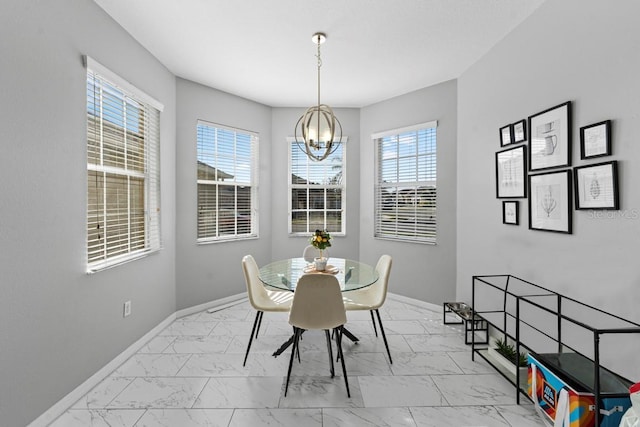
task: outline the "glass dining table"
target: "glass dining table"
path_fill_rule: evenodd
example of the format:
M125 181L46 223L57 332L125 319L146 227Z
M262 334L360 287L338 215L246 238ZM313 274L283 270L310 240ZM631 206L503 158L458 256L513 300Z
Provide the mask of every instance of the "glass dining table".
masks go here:
M291 258L276 261L266 265L259 269L259 277L263 284L267 287L290 291L294 291L299 278L305 274L331 274L337 278L342 292L347 292L368 287L377 281L379 277L375 268L365 263L342 258L329 258L325 272L316 271L312 263L308 263L304 258ZM274 357L280 355L293 341L292 337L273 353ZM345 328L344 335L354 342L358 343L358 338Z

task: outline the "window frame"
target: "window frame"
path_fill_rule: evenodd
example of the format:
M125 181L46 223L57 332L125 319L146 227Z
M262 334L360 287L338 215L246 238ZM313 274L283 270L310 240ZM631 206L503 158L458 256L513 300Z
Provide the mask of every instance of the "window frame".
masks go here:
M317 209L310 209L307 205L307 227L308 231L302 232L296 232L292 231L293 211L292 201L293 197L293 189L298 188L309 188L326 189L339 188L342 192L342 196L340 213L341 217L341 231L331 231L331 236L345 236L347 228L346 222L347 214L347 150L348 137L343 135L339 142L342 146L342 178L341 185L318 185L311 186L307 184L292 184L293 170L292 148L299 151L301 149L297 146L295 137L287 137L287 144L288 170L287 180L288 188L287 192L288 202L288 222L287 227L289 236L307 236L315 231L315 227L313 230L309 229L309 212L314 211L320 211ZM322 210L325 219L324 222L326 228L326 212L334 212L337 210L327 210L325 202L325 206ZM319 163L307 158L307 164L314 163ZM296 211L305 211L300 209L296 209Z
M240 183L233 181L226 182L213 180L203 180L196 176L196 244L201 245L255 239L259 239L259 199L258 195L259 185L259 134L256 132L224 125L202 119L198 119L196 125L196 165L198 166L200 154L200 144L198 126L207 126L216 129L242 134L251 137L251 142L249 159L250 167L250 180L249 184L250 188L251 229L249 233L238 234L236 222L236 234L219 234L219 217L216 215L216 225L217 235L212 236L198 237L199 233L200 221L198 217L200 214L200 193L199 186L204 185L234 187L243 187L248 183ZM235 209L237 213L238 207L236 198ZM234 168L238 164L234 163Z
M161 135L160 135L162 104L90 57L84 55L83 59L86 70L85 98L86 130L87 193L85 221L86 238L85 257L87 273L91 274L144 257L162 249L160 206L161 197L160 184L161 171L160 154ZM125 160L125 166L110 166L104 155L105 144L104 124L109 121L115 130L123 129L123 147L127 147L129 133L136 133L128 128L127 100L132 101L144 110L145 122L143 144L142 171L137 170ZM107 254L118 244L109 241L105 227L108 221L108 197L114 190L105 183L114 177L124 178L127 183L127 236L126 241L127 250L116 255ZM123 122L122 126L109 119L103 105L104 95L91 98L95 109L96 101L100 101L100 111L95 126L100 128L99 142L95 142L101 153L97 163L91 163L92 157L90 152L91 142L89 135L91 127L90 122L89 90L91 83L95 89L96 80L101 81L101 87L108 86L123 96L114 98L123 103ZM135 219L136 206L130 197L132 180L144 180L142 195L144 236L142 240L132 237L135 233L134 229L139 223ZM89 256L96 244L90 230L95 222L103 243L97 243L104 255L98 258ZM90 192L91 187L95 182L96 200L100 200L92 211ZM127 149L124 149L124 158L128 159ZM139 248L131 246L141 243L143 247Z
M401 128L375 133L370 136L374 146L374 172L375 176L374 197L374 239L387 240L401 242L436 245L438 236L437 229L438 194L437 175L437 154L438 150L437 133L438 121L432 121ZM422 155L430 155L434 156L434 163L433 170L435 173L435 180L413 181L402 181L398 180L390 182L382 182L381 170L382 166L381 161L381 149L380 145L385 137L399 137L404 134L426 130L433 129L435 133L435 148L433 152L427 152ZM410 235L401 235L396 231L396 233L383 233L381 213L383 203L381 199L381 192L383 187L403 187L401 186L418 188L432 186L435 190L433 215L430 219L434 224L425 227L424 233L433 232L433 237L419 236L417 227L414 227L414 233ZM421 154L416 151L415 157L418 158ZM396 219L396 230L398 228L398 219ZM399 151L396 158L401 158ZM416 178L418 166L416 161Z

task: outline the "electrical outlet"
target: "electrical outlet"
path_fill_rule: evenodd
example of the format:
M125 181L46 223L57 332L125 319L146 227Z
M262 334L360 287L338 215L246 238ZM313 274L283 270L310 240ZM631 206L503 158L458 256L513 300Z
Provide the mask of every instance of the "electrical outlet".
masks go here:
M130 315L131 313L131 301L129 300L124 303L123 317L126 317Z

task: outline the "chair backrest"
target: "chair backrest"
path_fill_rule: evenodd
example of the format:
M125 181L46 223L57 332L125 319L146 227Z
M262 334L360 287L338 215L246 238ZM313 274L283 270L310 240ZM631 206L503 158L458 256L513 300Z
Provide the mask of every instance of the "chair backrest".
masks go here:
M289 323L293 326L304 329L331 329L346 323L346 313L339 283L336 277L328 274L307 274L299 278L294 295L289 317Z
M303 258L304 258L306 262L310 263L314 261L315 257L319 257L319 250L312 245L307 245L309 246L306 246L303 252ZM329 258L329 249L325 249L321 252L323 253L323 257L328 258Z
M376 265L376 271L378 274L379 278L375 285L377 289L376 291L379 295L378 306L382 306L386 299L388 288L388 284L390 272L392 264L392 256L384 254L379 259Z
M262 301L268 300L269 298L266 290L259 279L259 268L254 258L250 255L245 255L242 260L242 263L249 301L254 308L259 310L261 309Z

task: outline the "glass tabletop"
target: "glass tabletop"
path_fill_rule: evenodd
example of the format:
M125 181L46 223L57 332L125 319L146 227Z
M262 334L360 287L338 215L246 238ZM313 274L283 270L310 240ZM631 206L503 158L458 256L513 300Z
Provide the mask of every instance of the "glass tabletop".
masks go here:
M262 267L259 271L260 280L266 285L280 289L294 291L299 278L305 274L332 274L327 272L324 273L316 272L312 264L307 263L303 258L292 258L273 262ZM367 264L352 260L340 258L329 258L326 271L338 271L333 275L337 278L343 292L359 289L369 286L378 280L378 275L374 267Z

